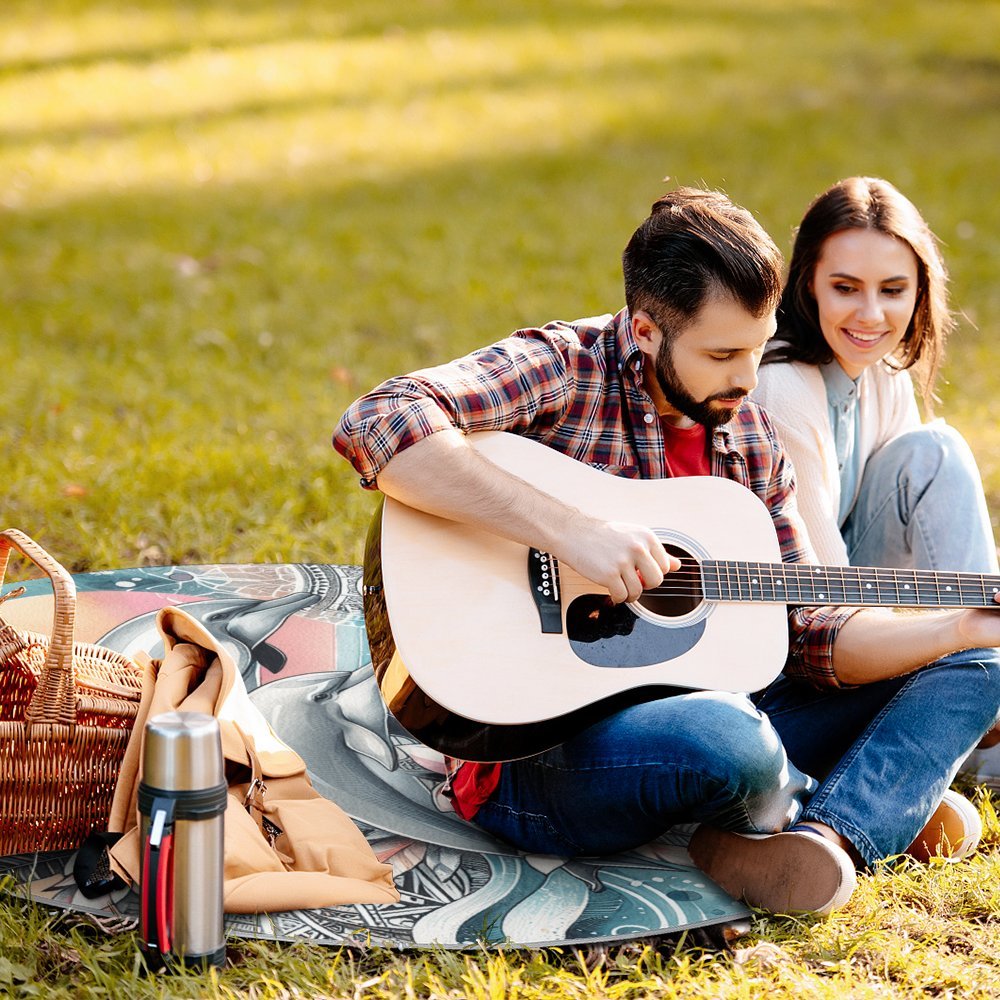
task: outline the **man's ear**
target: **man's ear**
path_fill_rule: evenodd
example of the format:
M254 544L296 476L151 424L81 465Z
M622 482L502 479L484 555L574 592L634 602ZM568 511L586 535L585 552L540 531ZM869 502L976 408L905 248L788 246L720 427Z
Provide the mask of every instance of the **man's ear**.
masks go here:
M631 318L631 325L633 337L640 350L648 356L655 357L664 336L659 328L649 315L643 310L638 310Z

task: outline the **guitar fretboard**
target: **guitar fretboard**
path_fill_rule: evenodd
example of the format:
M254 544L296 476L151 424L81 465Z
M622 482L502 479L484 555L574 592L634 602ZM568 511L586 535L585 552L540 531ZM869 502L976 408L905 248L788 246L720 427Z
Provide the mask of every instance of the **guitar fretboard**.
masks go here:
M825 605L918 607L980 607L999 608L994 599L1000 588L1000 576L967 573L859 567L707 560L701 563L702 588L705 599L720 601L748 601L809 605Z

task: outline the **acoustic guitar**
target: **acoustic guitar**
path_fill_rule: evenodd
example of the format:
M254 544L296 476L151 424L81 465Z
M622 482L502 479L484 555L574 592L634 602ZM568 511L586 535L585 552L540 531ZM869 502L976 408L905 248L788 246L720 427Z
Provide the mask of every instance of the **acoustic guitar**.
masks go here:
M509 760L541 752L622 707L683 689L756 691L778 676L788 655L788 605L994 608L1000 577L975 574L783 563L771 516L760 498L737 483L716 476L636 481L610 475L521 436L491 431L470 435L469 442L492 462L596 518L647 524L682 565L633 603L613 605L605 591L546 553L458 523L423 513L386 497L373 518L366 545L363 585L365 619L376 677L385 702L400 724L420 741L450 756L479 761Z

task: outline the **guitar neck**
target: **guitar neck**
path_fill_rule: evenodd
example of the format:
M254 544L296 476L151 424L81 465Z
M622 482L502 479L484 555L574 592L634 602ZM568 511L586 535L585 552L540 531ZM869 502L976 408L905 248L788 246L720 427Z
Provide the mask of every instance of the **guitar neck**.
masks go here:
M969 573L863 567L705 560L701 564L701 583L705 599L717 601L750 601L799 605L836 605L857 606L998 608L994 598L1000 590L1000 576Z

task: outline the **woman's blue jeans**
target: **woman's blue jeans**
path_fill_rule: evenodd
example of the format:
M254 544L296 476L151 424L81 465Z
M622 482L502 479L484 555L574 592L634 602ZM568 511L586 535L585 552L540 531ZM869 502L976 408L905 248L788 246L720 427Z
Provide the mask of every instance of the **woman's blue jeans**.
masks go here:
M955 654L904 677L848 689L821 690L782 677L755 698L726 693L682 693L628 708L542 755L506 764L498 788L477 814L475 823L529 852L573 856L606 854L633 848L654 839L674 824L702 822L746 833L777 832L801 817L824 822L848 838L868 865L906 849L929 818L964 757L992 724L1000 698L1000 658L995 650L973 650Z
M940 420L893 438L867 460L855 505L841 529L852 565L958 571L993 574L998 572L997 553L978 469L970 449L960 434Z
M998 574L997 552L978 469L969 447L959 433L939 420L894 438L869 458L866 464L856 503L842 529L851 564L994 574ZM1000 784L1000 745L987 750L974 750L960 768L975 779Z

